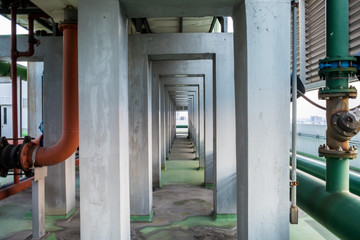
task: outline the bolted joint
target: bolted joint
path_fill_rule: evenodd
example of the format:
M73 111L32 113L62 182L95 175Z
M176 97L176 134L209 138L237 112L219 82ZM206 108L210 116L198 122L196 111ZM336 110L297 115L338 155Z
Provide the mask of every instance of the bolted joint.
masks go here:
M20 153L25 145L30 142L31 142L31 138L26 136L23 142L23 143L19 145L15 145L9 144L6 138L7 137L1 137L0 140L0 177L5 177L7 176L10 169L19 168L17 169L22 169L26 172L25 173L26 176L31 175L31 171L28 170L30 169L25 169L23 168L21 163L20 162Z

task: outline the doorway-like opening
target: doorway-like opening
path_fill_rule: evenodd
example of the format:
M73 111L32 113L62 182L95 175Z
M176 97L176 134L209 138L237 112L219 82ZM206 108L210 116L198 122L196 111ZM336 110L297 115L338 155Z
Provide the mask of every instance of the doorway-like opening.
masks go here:
M188 112L187 107L181 107L181 110L177 110L176 113L176 135L179 136L183 136L188 135Z

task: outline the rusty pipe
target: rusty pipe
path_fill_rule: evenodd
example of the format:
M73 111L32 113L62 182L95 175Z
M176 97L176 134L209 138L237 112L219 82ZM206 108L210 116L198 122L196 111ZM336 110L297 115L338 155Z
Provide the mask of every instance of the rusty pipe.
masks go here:
M0 189L0 200L2 200L10 196L15 195L15 194L24 190L32 186L32 184L33 176L32 178L28 178L22 181L17 184L12 185L2 189Z
M13 4L11 8L11 68L12 90L12 130L14 141L14 145L18 144L17 138L19 137L18 134L18 124L17 103L17 49L16 27L16 12L17 8L15 4ZM18 169L14 169L14 183L17 184L21 181L20 180L19 175L18 176L19 170Z
M78 109L78 60L77 37L77 24L71 23L60 24L59 28L63 33L63 100L62 135L59 141L54 145L50 147L40 147L31 142L25 144L20 153L20 162L22 167L25 171L34 166L49 166L57 164L65 160L73 154L78 146L79 142L79 132Z
M16 51L17 58L18 57L29 57L33 56L34 52L34 45L37 41L38 42L34 37L34 19L35 19L34 15L30 14L29 16L28 14L28 32L29 30L28 37L28 50L24 52L20 52Z

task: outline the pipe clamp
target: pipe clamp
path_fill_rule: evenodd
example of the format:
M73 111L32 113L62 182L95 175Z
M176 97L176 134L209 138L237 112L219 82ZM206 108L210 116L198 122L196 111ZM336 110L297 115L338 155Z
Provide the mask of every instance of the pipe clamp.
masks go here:
M38 150L40 147L35 147L32 153L32 168L34 168L34 166L36 158L36 154Z

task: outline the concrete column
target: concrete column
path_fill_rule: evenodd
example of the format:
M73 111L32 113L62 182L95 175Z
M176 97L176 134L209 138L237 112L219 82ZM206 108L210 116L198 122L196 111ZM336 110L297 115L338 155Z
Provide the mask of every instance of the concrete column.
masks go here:
M44 62L29 62L28 65L28 132L29 136L39 136L42 134L38 127L43 120L43 115L42 111L43 107L43 95L42 91L43 87L43 83L42 79L44 68Z
M61 54L58 56L50 57L46 58L44 64L43 99L44 103L43 108L44 134L44 146L51 146L57 143L61 136L62 130L62 78L62 47L60 48ZM48 167L48 176L45 180L45 189L46 211L46 215L66 215L75 208L75 156L73 155L67 160L54 166Z
M81 239L130 239L129 168L129 153L128 70L128 42L127 19L118 1L105 0L101 1L93 0L80 0L78 2L79 16L79 90L80 152L81 156L80 165L80 181Z
M160 141L161 147L160 145L161 157L161 167L162 169L166 169L166 160L167 156L166 151L166 140L165 121L165 89L162 83L160 81L160 118L161 116L160 123Z
M289 82L290 70L290 41L290 2L277 0L269 2L261 2L253 0L246 0L235 10L234 25L236 100L236 137L237 162L238 232L238 239L289 239L289 233L289 136L289 113L290 86Z
M36 167L34 170L34 179L32 182L32 240L38 239L42 239L45 234L45 179L47 175L47 171L48 167Z
M161 126L160 124L161 120L160 103L161 105L160 94L159 76L153 76L152 79L152 175L153 187L161 187L161 133Z
M130 158L130 211L133 221L151 221L152 217L152 111L152 105L151 101L152 95L151 63L146 59L140 59L137 57L138 51L132 47L133 42L131 40L129 43L129 110ZM167 125L169 120L169 106L167 103ZM169 143L169 136L167 136L167 143ZM167 128L167 134L169 133Z

